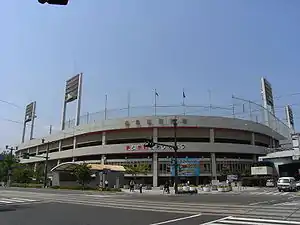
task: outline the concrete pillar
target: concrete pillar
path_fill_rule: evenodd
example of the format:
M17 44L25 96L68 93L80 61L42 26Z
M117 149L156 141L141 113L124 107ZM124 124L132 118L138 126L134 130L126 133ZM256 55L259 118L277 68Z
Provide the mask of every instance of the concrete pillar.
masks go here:
M76 149L77 145L77 140L76 135L73 139L73 149Z
M101 164L104 165L106 160L106 155L101 155Z
M40 154L39 153L39 149L37 145L36 150L36 155Z
M153 128L153 140L154 142L158 142L158 128Z
M38 162L34 163L34 170L33 168L34 172L36 172L38 163L36 163Z
M211 163L212 175L212 179L216 180L217 178L217 170L216 157L215 153L211 153Z
M158 153L154 152L152 158L152 167L153 183L153 187L157 187L158 185L158 166L159 168L158 161ZM158 128L153 128L153 140L154 142L158 142Z
M59 140L58 151L60 152L62 149L62 140Z
M102 135L102 145L106 145L106 132L103 132Z
M214 143L215 136L214 131L214 130L212 127L210 130L210 143Z
M251 136L251 145L255 145L255 133L252 133Z
M257 162L257 157L255 153L253 156L253 161L256 162Z
M73 143L72 156L72 162L75 162L76 161L76 157L74 157L74 151L76 150L77 144L77 140L76 135L73 139Z
M158 185L158 153L153 153L152 161L152 165L153 181L153 187L157 187Z

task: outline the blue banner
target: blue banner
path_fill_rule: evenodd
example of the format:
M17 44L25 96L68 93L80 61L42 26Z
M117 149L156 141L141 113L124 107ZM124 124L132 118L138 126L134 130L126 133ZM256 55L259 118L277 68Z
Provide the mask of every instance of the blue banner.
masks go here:
M200 159L198 158L178 158L177 161L178 172L178 176L200 176ZM171 169L171 176L175 176L175 168L174 163L172 160Z

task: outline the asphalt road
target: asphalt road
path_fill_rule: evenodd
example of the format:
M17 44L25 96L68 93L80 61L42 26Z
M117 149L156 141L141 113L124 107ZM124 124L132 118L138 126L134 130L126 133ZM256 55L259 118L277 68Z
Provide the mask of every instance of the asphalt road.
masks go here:
M141 194L137 192L133 194L96 192L92 191L70 190L41 189L23 188L6 188L2 190L19 191L33 194L38 193L40 194L45 193L71 195L75 194L82 195L108 195L118 195L118 198L125 199L133 199L149 201L165 201L178 202L189 203L212 204L216 204L220 203L224 204L245 205L272 205L289 201L292 199L296 200L300 200L300 196L298 197L291 197L287 195L251 195L246 193L238 194L225 193L219 194L209 194L187 195L153 195ZM1 188L0 190L0 198L1 196Z
M180 195L176 196L172 195L145 195L135 194L128 196L120 196L120 198L126 198L142 200L157 201L170 201L174 202L195 203L204 203L202 204L211 203L216 203L240 205L258 205L262 204L267 205L265 204L271 205L289 201L289 197L285 196L263 195L247 195L249 194L242 195L238 195L222 194L214 195L210 194L204 195ZM300 197L293 197L293 199L300 199Z
M3 225L61 225L97 225L101 224L110 225L158 225L162 224L177 225L197 225L222 218L222 216L204 215L191 215L166 213L146 211L140 211L120 209L97 207L90 206L69 204L53 203L48 203L46 204L36 204L16 206L8 206L0 208L0 224Z

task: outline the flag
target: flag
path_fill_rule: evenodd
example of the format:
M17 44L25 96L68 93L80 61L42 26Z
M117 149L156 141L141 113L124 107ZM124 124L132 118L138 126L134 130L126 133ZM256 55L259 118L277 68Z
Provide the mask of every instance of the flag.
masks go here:
M182 94L183 96L183 98L187 98L186 97L184 89Z
M155 89L155 96L159 96L159 95Z

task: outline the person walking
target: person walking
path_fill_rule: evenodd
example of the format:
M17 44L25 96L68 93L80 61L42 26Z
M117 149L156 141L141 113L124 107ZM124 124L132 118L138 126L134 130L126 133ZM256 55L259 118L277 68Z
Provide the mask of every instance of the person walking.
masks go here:
M139 185L139 189L140 193L142 193L143 185L141 182Z

